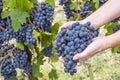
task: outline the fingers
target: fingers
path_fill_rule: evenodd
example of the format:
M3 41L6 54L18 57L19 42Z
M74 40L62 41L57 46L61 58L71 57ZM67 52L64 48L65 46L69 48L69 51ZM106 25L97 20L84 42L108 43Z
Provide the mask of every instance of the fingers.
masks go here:
M88 59L88 56L86 54L82 53L78 54L73 57L73 60L77 60L84 61Z
M97 42L92 42L83 52L78 54L73 57L73 60L79 60L77 59L82 60L86 60L90 57L94 55L94 54L98 52L99 46Z

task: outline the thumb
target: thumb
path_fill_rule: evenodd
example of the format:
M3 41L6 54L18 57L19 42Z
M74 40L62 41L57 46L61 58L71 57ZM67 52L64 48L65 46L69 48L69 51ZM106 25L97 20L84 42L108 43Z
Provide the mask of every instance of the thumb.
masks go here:
M87 53L86 55L83 51L82 53L76 54L73 58L73 60L84 59L88 58L87 57Z

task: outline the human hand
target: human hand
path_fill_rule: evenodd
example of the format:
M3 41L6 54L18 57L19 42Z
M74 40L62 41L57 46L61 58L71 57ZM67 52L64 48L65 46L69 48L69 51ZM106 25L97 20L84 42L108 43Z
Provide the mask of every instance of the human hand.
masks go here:
M97 37L93 39L91 44L89 45L88 46L83 52L76 54L73 58L73 60L79 60L80 62L84 62L85 61L97 53L102 51L108 49L110 44L109 43L109 38L107 37ZM59 59L60 62L64 63L64 60L61 56Z
M80 62L85 61L97 53L105 50L109 48L108 41L109 43L108 38L109 37L98 37L94 38L92 43L89 45L88 46L84 51L78 54L76 54L73 58L73 60L79 60Z

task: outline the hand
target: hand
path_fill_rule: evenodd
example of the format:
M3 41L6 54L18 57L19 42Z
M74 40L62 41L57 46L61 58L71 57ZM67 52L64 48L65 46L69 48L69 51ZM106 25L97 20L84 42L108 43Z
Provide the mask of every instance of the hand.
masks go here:
M107 37L98 37L94 38L92 43L89 45L88 46L84 51L78 54L73 57L73 60L79 60L80 62L84 61L88 59L97 53L102 51L108 49L109 44L106 44L109 42Z

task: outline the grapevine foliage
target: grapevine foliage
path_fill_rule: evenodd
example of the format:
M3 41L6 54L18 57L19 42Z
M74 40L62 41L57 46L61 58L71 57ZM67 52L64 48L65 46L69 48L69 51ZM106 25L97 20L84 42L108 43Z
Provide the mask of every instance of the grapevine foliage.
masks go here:
M34 4L34 8L31 8L31 10L30 17L26 18L27 22L23 24L21 24L21 27L17 26L15 27L19 27L16 29L18 30L14 29L13 24L14 24L12 19L14 18L9 15L8 15L3 19L0 15L0 56L2 59L1 64L0 62L1 70L1 75L4 76L4 80L8 80L12 77L16 76L17 74L16 68L21 70L23 74L30 75L32 75L32 62L31 64L33 52L39 54L39 53L43 52L43 54L41 54L41 56L43 55L47 57L50 57L52 54L52 37L50 34L52 24L51 21L53 18L54 13L54 9L51 5L47 4L44 2L38 3L40 2L35 2ZM44 43L48 43L47 44L41 47L42 46L37 46L43 44L42 41L43 40L46 38L47 39L46 37L50 38ZM4 3L0 2L0 11L2 11L3 4ZM11 40L15 42L11 43L10 42ZM5 14L6 13L3 13L3 17ZM40 56L41 60L43 59ZM38 59L40 60L39 57ZM35 52L34 50L35 48ZM5 4L6 6L6 3ZM37 34L34 34L35 33ZM37 56L38 57L39 55Z

